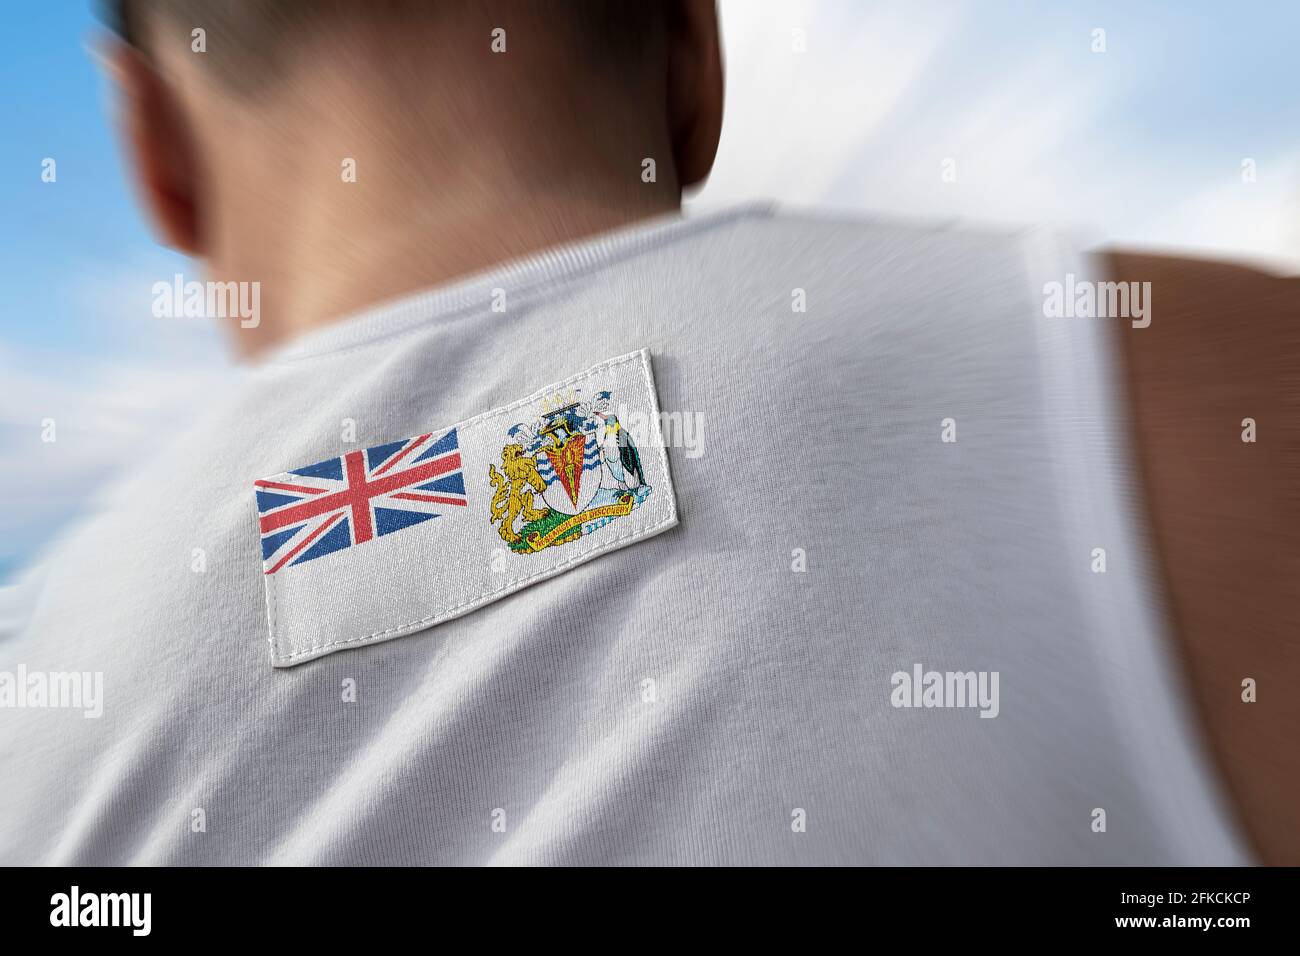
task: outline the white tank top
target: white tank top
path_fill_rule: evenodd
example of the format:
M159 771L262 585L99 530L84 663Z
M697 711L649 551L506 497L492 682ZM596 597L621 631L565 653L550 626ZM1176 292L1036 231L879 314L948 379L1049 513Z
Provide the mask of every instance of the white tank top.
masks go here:
M789 216L748 207L698 219L664 220L529 259L371 311L303 338L252 371L184 436L158 436L160 452L104 512L58 545L1 618L0 675L102 674L102 716L10 698L0 723L0 863L525 863L1236 864L1247 859L1201 752L1162 626L1103 323L1043 316L1043 285L1090 269L1046 234L986 233ZM515 589L381 642L332 642L325 656L273 668L267 635L273 625L300 635L371 633L445 599L460 586L421 528L460 534L451 515L321 556L334 586L269 608L253 480L464 422L638 349L646 349L666 435L671 484L642 448L649 502L672 503L677 519ZM463 443L465 520L492 534L488 464ZM638 520L615 486L606 517L583 526L594 541ZM507 574L534 556L497 546ZM487 573L466 543L460 572Z

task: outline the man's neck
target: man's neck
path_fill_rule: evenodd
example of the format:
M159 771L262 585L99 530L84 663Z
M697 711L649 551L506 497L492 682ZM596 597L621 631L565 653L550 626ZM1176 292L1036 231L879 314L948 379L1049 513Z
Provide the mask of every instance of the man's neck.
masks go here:
M235 347L246 358L380 302L463 277L555 245L572 242L680 208L680 194L666 116L653 93L615 95L578 74L557 76L556 58L533 64L523 49L472 85L458 80L456 57L473 57L455 44L441 46L437 58L421 47L407 52L413 65L364 83L354 81L369 62L351 41L307 59L264 105L189 94L193 114L203 118L195 138L201 155L220 158L206 167L204 241L209 275L219 281L260 281L261 318L257 328L236 328ZM656 159L656 175L647 183L642 174L646 157ZM411 90L427 86L439 92L412 98ZM628 111L627 101L647 103L643 111ZM313 72L315 62L333 66Z
M261 313L255 329L233 325L235 349L245 358L256 359L264 350L382 302L487 270L499 264L555 246L577 241L677 210L678 204L656 189L610 201L566 195L517 196L512 202L471 202L466 200L415 202L381 215L351 215L348 206L316 209L309 222L279 237L279 250L266 249L266 238L250 238L236 262L224 267L214 279L261 281Z

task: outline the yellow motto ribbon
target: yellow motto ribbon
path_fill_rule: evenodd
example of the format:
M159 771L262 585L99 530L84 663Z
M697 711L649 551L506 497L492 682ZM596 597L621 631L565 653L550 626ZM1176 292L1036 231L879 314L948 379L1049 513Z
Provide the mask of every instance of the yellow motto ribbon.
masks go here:
M634 495L625 492L616 504L598 507L570 517L547 532L543 537L538 531L527 535L525 539L530 551L539 551L563 538L575 528L590 521L602 518L624 516L630 513L635 504Z

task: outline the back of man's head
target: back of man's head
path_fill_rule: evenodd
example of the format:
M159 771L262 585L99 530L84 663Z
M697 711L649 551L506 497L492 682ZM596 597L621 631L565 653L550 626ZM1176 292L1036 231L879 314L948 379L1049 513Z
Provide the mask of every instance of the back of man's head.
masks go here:
M189 45L192 30L202 29L206 49L200 65L228 90L254 97L272 93L269 82L292 72L294 60L311 49L312 43L329 34L382 37L386 33L420 37L434 49L439 33L453 42L494 42L494 52L507 53L512 31L517 43L542 44L549 50L570 56L591 71L592 78L627 87L641 77L649 63L663 54L664 27L669 10L667 4L597 0L532 0L528 2L477 0L289 0L116 0L110 5L111 20L121 36L145 52L180 37Z
M337 313L364 305L367 297L445 278L536 248L677 207L682 188L701 181L709 171L720 133L723 80L712 0L385 0L363 3L338 0L112 0L110 21L123 41L109 45L107 58L124 93L122 114L140 194L166 242L205 261L213 273L264 276L268 296L299 313ZM392 288L342 291L325 272L384 264L390 274L421 255L427 260Z

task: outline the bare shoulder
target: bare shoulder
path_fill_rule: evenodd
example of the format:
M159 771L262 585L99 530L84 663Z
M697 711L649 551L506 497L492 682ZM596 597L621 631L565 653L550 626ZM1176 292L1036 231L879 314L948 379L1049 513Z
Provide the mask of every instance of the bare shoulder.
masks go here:
M1118 252L1106 254L1115 280L1151 283L1151 325L1145 329L1118 324L1147 508L1174 627L1207 740L1248 833L1264 862L1300 864L1300 561L1300 281L1221 262Z

